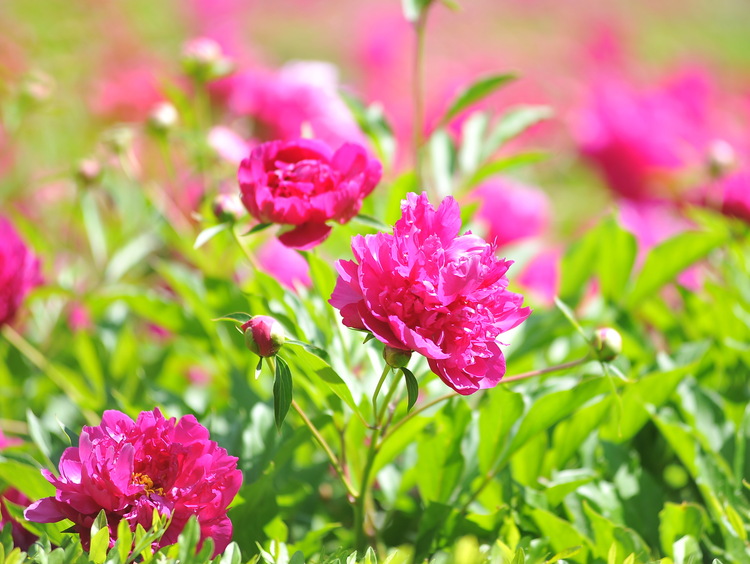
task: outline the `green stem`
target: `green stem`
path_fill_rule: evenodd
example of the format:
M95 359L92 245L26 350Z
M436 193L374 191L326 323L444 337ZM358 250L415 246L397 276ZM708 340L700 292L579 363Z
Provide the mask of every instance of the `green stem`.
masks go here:
M519 374L508 377L504 377L500 382L504 383L512 382L562 370L563 370L577 366L589 360L589 355L577 360L546 368Z
M381 446L385 443L387 439L394 435L398 430L410 420L424 411L446 400L456 397L456 393L452 392L435 399L413 410L408 414L397 422L390 430L389 432L383 435L379 446Z
M292 400L292 406L308 428L313 436L323 449L340 478L346 489L348 494L352 498L357 498L358 494L349 481L340 462L327 442L320 432L298 404L295 400Z
M65 376L45 358L43 354L39 351L20 334L13 329L10 325L6 324L0 330L3 336L22 354L34 365L48 376L50 380L54 383L77 405L88 422L93 425L97 423L98 418L94 412L80 406L86 401L82 395L75 387L70 384Z
M391 367L386 364L378 382L375 390L372 397L372 401L373 415L374 416L378 413L377 406L377 398L384 383L388 375L391 371ZM376 421L376 427L379 422L379 417Z
M252 267L259 271L263 270L252 253L244 246L237 233L235 225L231 225L230 228L231 233L234 240L240 249L248 260Z
M425 33L428 10L424 10L414 24L416 42L415 46L412 72L413 104L413 150L415 162L415 174L417 187L421 186L423 178L422 168L423 164L422 156L424 140L424 55Z

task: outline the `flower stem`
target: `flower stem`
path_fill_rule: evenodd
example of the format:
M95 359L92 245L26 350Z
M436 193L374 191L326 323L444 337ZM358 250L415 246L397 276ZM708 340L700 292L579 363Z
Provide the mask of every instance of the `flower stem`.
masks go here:
M408 414L397 422L394 426L390 428L389 432L383 435L380 446L390 437L399 429L410 420L424 411L446 400L456 397L456 393L451 392L428 402L413 410Z
M244 246L237 233L235 225L231 225L230 228L231 233L234 240L241 250L253 268L257 270L262 271L263 270L254 255Z
M372 401L373 415L374 416L378 413L377 406L377 398L386 379L388 375L391 371L391 367L386 364L378 382L375 390L372 397ZM380 418L378 418L375 425L377 426Z
M9 342L34 365L48 376L50 380L58 386L79 408L81 412L90 424L96 424L98 418L94 412L88 409L81 407L86 400L76 387L72 385L60 371L46 359L44 355L39 351L20 334L7 324L2 326L0 331L5 339Z
M500 382L504 383L512 382L549 373L560 371L580 365L589 360L589 355L577 360L546 368L519 374L508 377L504 377Z
M413 151L416 183L417 187L421 186L423 178L422 168L423 164L422 156L424 140L424 55L425 33L428 10L424 10L414 23L416 41L415 45L412 71L413 121Z
M332 465L341 479L347 491L348 495L352 498L357 498L358 494L349 481L340 462L327 442L320 432L295 400L292 400L292 406L298 414L327 455Z

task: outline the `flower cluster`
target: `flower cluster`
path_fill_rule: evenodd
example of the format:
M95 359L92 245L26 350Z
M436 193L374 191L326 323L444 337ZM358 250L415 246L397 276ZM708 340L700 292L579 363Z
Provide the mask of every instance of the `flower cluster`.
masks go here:
M530 314L530 309L521 307L524 296L508 291L506 273L512 262L496 258L494 246L470 233L459 235L461 222L458 204L450 197L444 200L436 210L430 204L426 195L410 194L402 204L402 217L395 225L393 234L382 233L353 237L352 248L355 260L337 262L339 276L330 303L341 312L344 324L351 328L370 331L377 338L390 347L418 352L426 357L432 370L450 387L464 395L495 386L505 374L505 361L497 340L498 336L521 323Z
M133 531L139 523L147 529L151 526L154 509L172 519L158 546L173 544L191 516L196 516L200 525L202 539L212 538L215 545L214 555L223 551L231 540L232 525L227 515L227 507L239 490L243 478L236 466L237 460L209 439L208 430L199 424L191 414L178 420L166 419L158 409L140 413L135 422L120 411L105 411L100 426L83 428L78 445L65 450L59 464L60 476L56 477L46 469L42 473L57 489L55 496L41 499L30 506L25 513L27 520L39 522L56 522L66 518L71 520L85 547L90 543L90 527L100 511L105 510L110 530L110 544L114 545L118 524L124 519Z
M20 237L11 223L4 218L0 216L0 326L12 321L23 300L30 290L41 283L41 279L39 261Z
M381 179L382 167L378 161L369 158L364 148L347 142L334 152L322 141L310 139L299 139L294 141L272 141L256 147L248 158L242 161L238 175L243 203L252 216L262 222L292 225L292 229L282 234L278 239L287 246L302 249L309 249L327 238L332 228L325 223L330 220L345 224L360 210L362 199L370 193Z

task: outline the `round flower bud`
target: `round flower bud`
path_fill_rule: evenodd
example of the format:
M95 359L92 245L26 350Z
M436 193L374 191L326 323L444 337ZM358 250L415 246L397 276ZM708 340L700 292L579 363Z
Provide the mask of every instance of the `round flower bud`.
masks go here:
M709 172L713 178L721 178L735 166L737 162L737 158L735 150L731 144L722 139L718 139L711 142L708 148L708 154L707 159Z
M610 361L615 359L622 351L622 337L614 328L600 328L596 330L592 343L598 359L602 361Z
M216 218L221 222L234 222L246 215L246 211L241 202L239 195L235 194L222 194L216 196L212 204L212 210Z
M276 355L285 342L285 334L282 325L276 320L270 316L259 315L252 318L241 326L244 332L246 346L252 352L262 357L270 357Z
M407 366L413 351L396 348L386 345L383 351L383 357L388 365L394 368L402 368Z
M160 134L164 134L173 129L177 123L178 119L178 112L174 105L168 102L161 102L152 109L148 119L148 127L155 133Z
M99 162L92 158L85 158L80 161L76 170L76 178L82 186L89 186L96 183L100 178L102 174L102 168Z
M206 37L199 37L184 44L182 52L182 64L186 74L195 79L202 82L226 76L231 71L232 67L231 61L224 56L220 44L214 40Z

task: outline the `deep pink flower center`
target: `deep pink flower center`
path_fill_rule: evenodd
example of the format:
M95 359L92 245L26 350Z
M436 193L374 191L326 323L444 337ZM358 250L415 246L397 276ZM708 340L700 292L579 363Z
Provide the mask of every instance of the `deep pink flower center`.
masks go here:
M269 171L267 178L267 184L272 190L276 197L295 197L307 200L317 195L335 190L339 181L340 173L332 169L328 164L312 159L306 159L291 163L280 161L274 163L275 170Z

